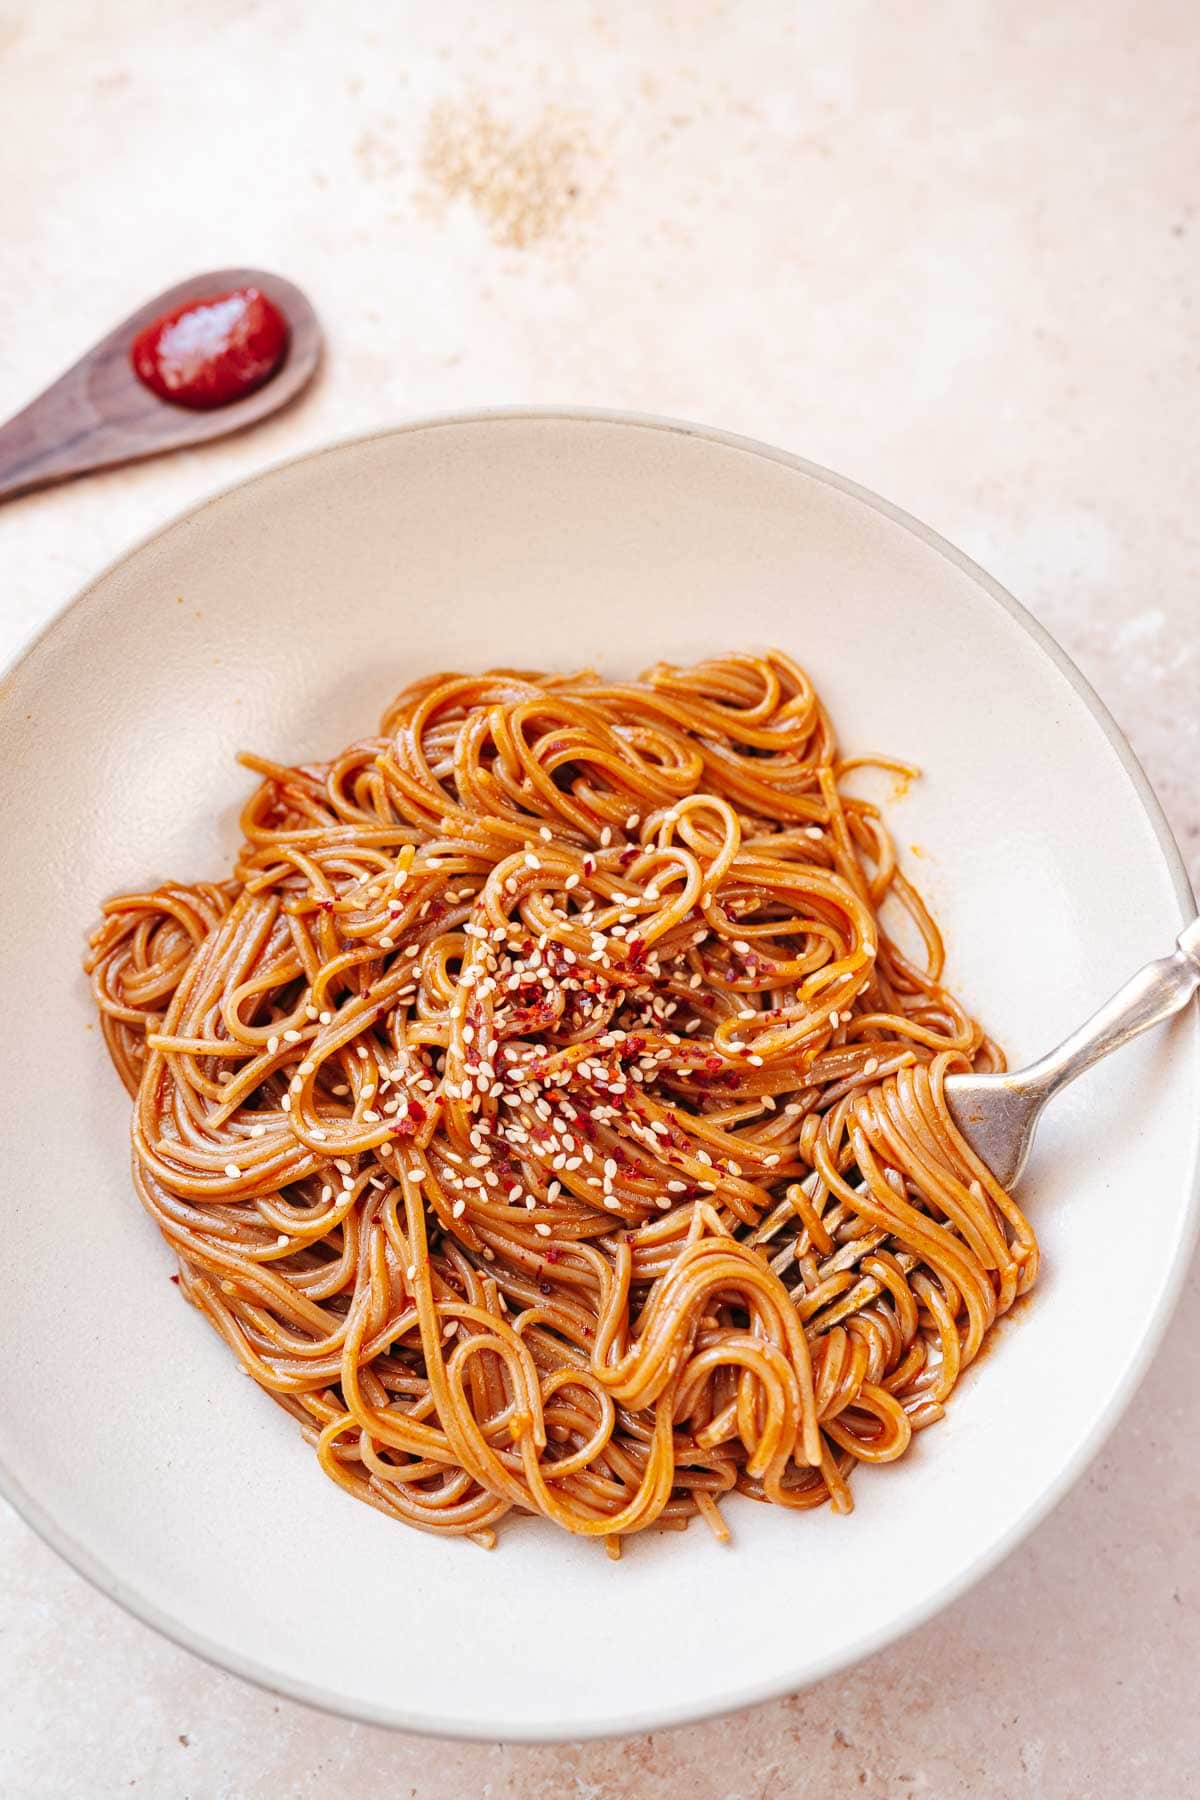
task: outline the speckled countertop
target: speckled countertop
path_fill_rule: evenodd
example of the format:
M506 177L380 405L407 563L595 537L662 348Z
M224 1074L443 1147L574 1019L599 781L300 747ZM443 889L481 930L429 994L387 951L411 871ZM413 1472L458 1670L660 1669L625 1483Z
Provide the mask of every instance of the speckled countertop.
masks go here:
M330 352L319 385L296 409L243 440L24 500L0 511L0 654L6 656L98 568L162 519L243 473L337 435L432 411L514 402L580 402L686 415L765 438L854 476L942 530L1023 599L1074 655L1131 737L1200 878L1200 575L1197 288L1200 271L1200 18L1188 0L1003 0L898 6L536 0L295 6L279 1L0 1L0 415L7 415L135 303L193 270L245 262L279 269L306 286L327 326ZM0 1505L0 1793L15 1800L358 1796L785 1800L789 1796L1184 1796L1200 1767L1200 1291L1194 1279L1132 1412L1067 1502L1001 1569L933 1623L854 1672L734 1720L614 1744L538 1749L437 1744L326 1719L220 1674L158 1638L91 1590Z

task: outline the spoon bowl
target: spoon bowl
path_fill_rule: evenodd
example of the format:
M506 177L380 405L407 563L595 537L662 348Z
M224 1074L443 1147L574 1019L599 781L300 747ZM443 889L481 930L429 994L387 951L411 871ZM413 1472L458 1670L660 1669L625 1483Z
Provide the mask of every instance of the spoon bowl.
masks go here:
M199 273L150 299L105 336L55 382L0 429L0 500L98 470L205 443L255 425L292 402L310 382L321 359L322 333L315 311L303 292L291 282L261 269L232 268ZM166 312L210 295L246 286L258 287L281 311L289 323L289 345L281 366L266 383L240 399L210 411L194 411L163 400L140 381L131 366L130 349L138 333Z

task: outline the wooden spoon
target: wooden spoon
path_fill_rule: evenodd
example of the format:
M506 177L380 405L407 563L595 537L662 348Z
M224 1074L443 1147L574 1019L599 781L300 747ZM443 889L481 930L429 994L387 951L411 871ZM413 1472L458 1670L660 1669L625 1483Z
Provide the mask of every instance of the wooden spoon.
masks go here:
M263 270L236 268L201 273L158 295L137 310L0 430L0 500L104 468L207 442L258 423L292 401L311 380L321 356L322 334L314 310L300 288ZM130 347L137 333L160 316L188 301L247 286L257 287L281 309L291 329L285 361L265 384L243 398L210 411L195 411L163 400L137 379L130 362Z

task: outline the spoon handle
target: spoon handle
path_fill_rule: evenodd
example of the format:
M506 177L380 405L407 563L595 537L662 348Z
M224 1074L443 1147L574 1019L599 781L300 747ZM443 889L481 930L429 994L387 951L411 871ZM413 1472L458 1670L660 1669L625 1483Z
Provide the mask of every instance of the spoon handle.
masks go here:
M0 428L0 501L124 460L111 432L88 405L77 365Z
M1200 987L1200 917L1181 933L1174 953L1149 963L1132 976L1093 1016L1045 1056L1018 1073L1019 1086L1043 1102L1103 1058L1182 1009Z

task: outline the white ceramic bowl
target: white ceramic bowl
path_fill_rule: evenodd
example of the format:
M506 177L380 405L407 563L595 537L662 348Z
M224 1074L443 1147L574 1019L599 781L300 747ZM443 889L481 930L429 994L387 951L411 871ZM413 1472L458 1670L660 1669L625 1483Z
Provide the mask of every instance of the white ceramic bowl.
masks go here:
M282 1691L366 1719L454 1735L536 1739L656 1728L796 1688L882 1645L956 1596L1018 1541L1076 1478L1132 1393L1164 1324L1195 1232L1200 1062L1196 1011L1091 1074L1049 1116L1021 1194L1045 1245L1042 1284L901 1465L857 1474L851 1518L731 1504L734 1547L720 1550L701 1529L634 1540L620 1564L538 1522L515 1522L494 1554L413 1533L352 1502L325 1479L294 1425L249 1382L167 1278L171 1259L130 1192L126 1103L94 1027L79 958L98 898L133 883L223 872L248 779L232 763L240 745L288 758L322 755L368 727L399 682L434 667L602 665L615 673L740 645L782 644L815 676L848 748L892 750L923 765L928 777L889 810L899 844L948 931L952 981L1019 1060L1049 1045L1146 958L1167 949L1193 905L1175 845L1127 745L1068 660L996 585L921 527L835 477L752 443L668 422L597 415L506 414L436 421L332 448L253 479L175 522L106 572L7 675L0 700L1 989L9 999L0 1049L4 1489L39 1532L103 1589L184 1645Z

